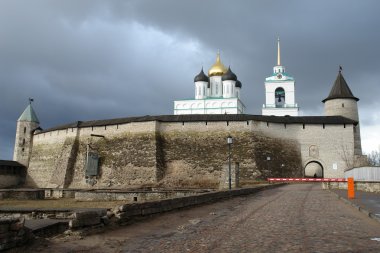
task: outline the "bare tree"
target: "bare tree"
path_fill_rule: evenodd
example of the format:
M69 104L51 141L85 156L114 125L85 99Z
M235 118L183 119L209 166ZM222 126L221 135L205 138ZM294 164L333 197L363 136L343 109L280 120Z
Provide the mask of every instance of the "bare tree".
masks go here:
M380 150L374 150L372 151L370 152L372 153L367 154L367 157L369 165L374 166L380 166Z
M346 166L346 170L352 169L354 166L354 158L353 151L350 151L348 147L347 146L342 144L341 147L340 153L341 159L345 162Z

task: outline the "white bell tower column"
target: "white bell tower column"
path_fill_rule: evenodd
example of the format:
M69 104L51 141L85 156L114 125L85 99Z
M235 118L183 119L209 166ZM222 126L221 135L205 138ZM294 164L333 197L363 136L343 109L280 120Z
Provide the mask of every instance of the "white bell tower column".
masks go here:
M272 76L266 78L265 83L266 102L263 106L262 115L287 116L285 115L294 116L298 116L299 109L297 103L295 103L295 83L294 78L288 75L285 71L285 67L281 65L280 43L280 39L278 37L277 44L277 65L273 67L273 72Z

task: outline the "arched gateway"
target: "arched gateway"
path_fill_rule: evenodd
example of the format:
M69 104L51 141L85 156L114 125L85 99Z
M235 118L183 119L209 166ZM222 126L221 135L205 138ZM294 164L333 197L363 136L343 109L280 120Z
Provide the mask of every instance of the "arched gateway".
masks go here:
M305 167L305 177L314 177L323 178L324 176L323 166L318 162L316 161L310 161Z

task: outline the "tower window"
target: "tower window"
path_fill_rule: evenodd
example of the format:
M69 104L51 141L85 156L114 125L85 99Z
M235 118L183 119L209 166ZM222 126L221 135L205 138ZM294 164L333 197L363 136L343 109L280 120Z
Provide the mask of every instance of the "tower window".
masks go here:
M23 139L22 145L25 145L25 139Z
M24 127L24 135L26 132L26 127Z
M344 103L342 103L342 107L344 107Z
M24 152L24 150L26 149L22 148L22 152Z

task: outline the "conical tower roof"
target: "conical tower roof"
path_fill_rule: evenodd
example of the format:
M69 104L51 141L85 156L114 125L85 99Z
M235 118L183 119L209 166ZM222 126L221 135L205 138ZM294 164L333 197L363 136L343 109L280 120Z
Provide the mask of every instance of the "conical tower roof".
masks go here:
M358 101L359 99L354 96L346 82L340 70L332 88L330 92L329 96L322 101L324 103L328 100L339 98L349 98Z
M39 121L33 108L31 105L30 103L19 118L18 121L23 121L34 122L39 123Z

